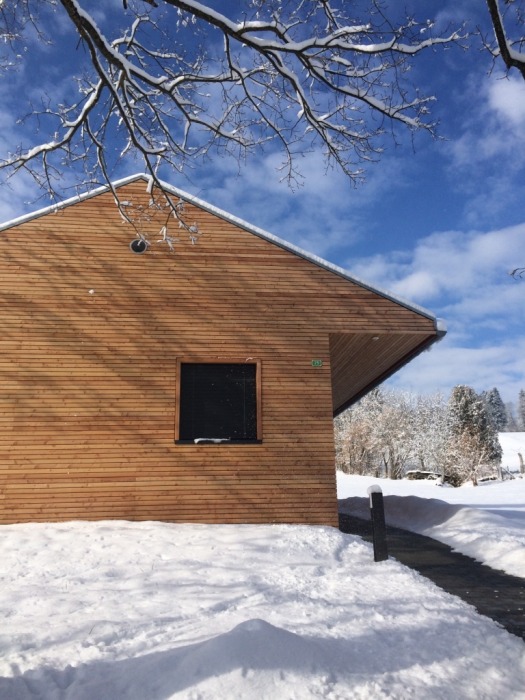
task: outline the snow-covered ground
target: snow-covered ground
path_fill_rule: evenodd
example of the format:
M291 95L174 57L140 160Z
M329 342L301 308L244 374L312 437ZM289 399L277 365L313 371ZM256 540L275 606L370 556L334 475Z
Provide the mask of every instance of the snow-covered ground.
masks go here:
M525 461L525 432L517 432L513 433L499 433L499 440L503 451L502 466L514 472L518 472L520 467L519 453L520 453Z
M442 487L428 481L390 480L354 476L338 473L338 498L342 499L341 510L364 518L370 519L368 487L373 484L380 485L384 495L386 522L432 537L449 545L455 549L495 568L525 578L525 477L501 482L482 482L478 487L464 486L460 488ZM519 467L518 451L525 457L525 433L502 433L499 438L504 452L502 464L517 471Z
M394 560L374 564L371 545L327 527L287 526L218 526L108 522L13 525L0 527L0 700L167 700L174 697L190 700L290 700L329 699L453 700L525 700L525 644L467 605ZM454 490L423 484L429 491L461 498L478 517L469 516L470 528L485 527L486 518L504 517L507 525L523 523L523 479L506 483ZM430 512L435 502L420 494L421 482L410 482ZM354 477L342 485L354 490L367 485ZM521 492L521 504L509 501L510 487ZM491 495L480 505L479 494Z
M341 700L386 698L402 700L525 698L525 644L467 606L394 560L374 564L370 544L332 528L299 526L203 526L109 522L6 526L1 529L0 662L0 699L5 700L164 700L171 698L276 700L326 698Z

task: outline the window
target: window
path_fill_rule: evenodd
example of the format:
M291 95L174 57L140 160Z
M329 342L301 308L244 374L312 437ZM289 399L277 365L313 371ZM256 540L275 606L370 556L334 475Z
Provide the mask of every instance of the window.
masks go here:
M260 380L260 362L197 362L180 360L177 364L177 409L175 438L177 442L207 443L256 442L261 441Z

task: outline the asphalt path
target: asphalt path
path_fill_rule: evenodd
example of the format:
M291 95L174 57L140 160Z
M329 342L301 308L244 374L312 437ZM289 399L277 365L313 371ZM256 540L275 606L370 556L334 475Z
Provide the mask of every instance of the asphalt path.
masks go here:
M525 640L525 580L491 568L469 557L454 551L447 545L427 537L398 528L386 525L386 536L388 554L403 564L415 570L432 581L442 589L462 599L476 608L479 613L494 620L511 633ZM358 535L372 543L373 539L371 522L350 515L339 513L339 527L342 532Z

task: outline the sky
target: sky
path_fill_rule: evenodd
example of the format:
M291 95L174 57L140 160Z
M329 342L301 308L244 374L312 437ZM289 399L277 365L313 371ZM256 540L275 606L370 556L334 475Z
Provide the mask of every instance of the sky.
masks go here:
M343 268L358 277L424 307L446 321L448 332L445 339L404 368L391 381L392 386L417 392L448 393L456 384L467 384L480 391L497 387L505 401L516 403L519 390L525 388L525 280L513 279L508 271L525 263L525 82L518 74L505 76L475 42L468 51L458 47L426 54L414 61L412 79L427 94L436 96L431 115L439 122L437 139L422 133L413 135L396 128L395 139L386 139L381 159L368 165L364 184L355 186L338 171L327 170L319 152L306 153L300 163L303 181L293 189L280 179L278 154L271 152L259 153L243 164L220 156L195 165L184 174L160 171L164 180ZM430 1L424 11L439 23L470 21L470 26L487 26L485 4L475 0ZM0 187L0 222L44 205L27 179L11 179L10 188ZM17 105L11 88L9 100L5 86L0 88L0 153L15 135L14 116ZM57 63L52 69L55 90L68 89ZM118 177L137 172L135 162L122 163ZM243 6L241 2L230 2L225 7Z

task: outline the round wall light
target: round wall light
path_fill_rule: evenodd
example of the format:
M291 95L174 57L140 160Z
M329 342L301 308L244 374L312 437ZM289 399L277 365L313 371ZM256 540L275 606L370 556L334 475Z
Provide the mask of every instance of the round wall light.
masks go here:
M148 245L146 241L142 239L134 239L129 245L130 250L136 254L140 254L144 253L147 249Z

